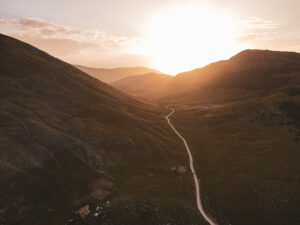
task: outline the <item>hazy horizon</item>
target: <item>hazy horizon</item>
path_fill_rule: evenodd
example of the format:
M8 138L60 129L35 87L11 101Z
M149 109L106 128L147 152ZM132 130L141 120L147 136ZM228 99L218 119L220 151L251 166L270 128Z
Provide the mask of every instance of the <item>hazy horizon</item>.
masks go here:
M286 51L300 51L300 16L297 11L300 7L300 1L290 0L285 3L275 0L270 0L262 2L256 1L249 3L242 3L236 0L218 1L214 0L208 1L136 1L132 0L124 2L115 0L110 2L100 1L92 1L88 4L82 0L72 1L49 1L37 2L33 0L23 2L19 0L7 2L0 2L0 32L27 42L69 63L97 68L136 67L137 66L150 67L172 75L185 71L204 66L212 62L225 59L245 49L264 49Z

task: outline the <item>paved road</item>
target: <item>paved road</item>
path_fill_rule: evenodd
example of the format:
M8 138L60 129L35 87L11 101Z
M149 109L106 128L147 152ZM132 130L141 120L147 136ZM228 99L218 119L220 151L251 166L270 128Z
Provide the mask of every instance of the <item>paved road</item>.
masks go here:
M194 168L193 157L191 153L190 149L185 139L176 129L173 125L170 120L170 116L175 112L174 108L172 108L171 111L165 118L167 121L169 125L177 135L183 142L187 151L189 158L190 165L190 169L192 173L194 181L195 187L196 197L197 207L200 213L204 218L210 225L217 225L217 224L206 212L203 206L201 201L200 188L199 181L196 173Z

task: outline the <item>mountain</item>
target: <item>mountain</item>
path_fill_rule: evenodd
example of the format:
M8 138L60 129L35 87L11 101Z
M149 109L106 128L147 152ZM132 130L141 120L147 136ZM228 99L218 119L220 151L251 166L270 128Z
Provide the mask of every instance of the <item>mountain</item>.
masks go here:
M219 219L220 224L231 224L242 225L265 224L281 225L290 224L299 224L300 180L300 162L300 72L293 75L293 88L272 90L258 95L249 95L245 98L236 98L232 101L220 101L208 100L203 103L195 103L188 105L176 104L177 111L173 121L187 141L193 152L194 160L197 166L196 170L200 177L202 190Z
M148 82L149 77L143 75L139 80L133 79L128 79L125 86L122 82L113 83L116 87L125 92L132 95L138 95L145 98L168 102L196 103L232 101L240 99L246 99L250 97L266 95L268 93L275 92L281 89L293 89L295 85L294 80L298 78L296 74L300 69L300 54L291 52L280 52L264 50L246 50L228 59L223 61L212 63L205 67L182 73L170 79L166 79L162 76L155 79L149 86L143 84ZM136 90L140 90L137 94Z
M300 53L257 50L246 50L227 60L214 63L202 68L180 74L173 78L166 79L158 77L151 84L146 82L150 78L146 76L133 79L130 86L130 78L126 79L125 86L119 85L120 89L130 94L136 94L135 90L139 90L138 95L146 98L173 103L176 110L172 120L176 127L185 138L193 154L196 171L201 182L201 192L205 197L205 205L214 210L214 214L219 224L247 225L262 224L284 225L289 224L300 224L299 214L300 188L300 151Z
M170 223L174 220L179 221L175 224L201 224L195 208L190 202L194 200L192 181L188 175L175 176L169 168L179 165L186 165L186 155L176 137L165 121L164 117L166 110L157 105L139 101L88 75L74 67L47 54L25 43L0 34L0 187L0 224L44 225L65 224L129 224L155 224ZM91 211L87 217L81 219L77 212L83 217ZM149 215L150 219L145 219L145 215Z
M86 73L106 83L110 83L130 76L147 74L148 73L160 73L159 71L152 69L144 67L124 67L108 69L104 68L94 68L78 65L76 65L77 68Z
M246 99L255 96L261 96L269 94L283 88L290 88L294 86L294 82L295 74L300 71L300 54L291 52L280 52L264 50L246 50L227 60L213 63L205 67L177 75L171 84L172 90L165 94L162 99L171 101L175 98L177 101L192 102L209 102L213 101L218 102L227 101L231 101L239 99Z
M159 98L160 97L166 92L166 87L167 89L172 78L170 75L159 74L153 73L148 73L150 74L131 76L127 77L117 81L111 83L111 85L120 90L131 95L142 98L155 99Z
M202 225L206 224L196 211L193 181L190 173L178 173L172 168L188 166L187 156L183 145L167 124L164 117L168 113L164 104L141 100L130 96L90 76L74 67L16 39L0 34L0 224L17 225L52 225L63 224L74 225L91 224L120 225L191 224ZM186 139L194 158L195 169L201 182L201 197L205 209L220 224L246 225L261 224L283 225L299 224L300 180L299 152L300 146L300 62L298 53L246 50L227 60L214 63L202 68L180 74L173 78L162 75L152 74L128 78L116 83L137 95L163 101L174 103L175 112L171 119L176 128ZM137 85L136 89L129 87L131 83Z
M198 166L196 170L201 180L202 191L205 193L210 205L219 217L220 224L231 224L242 225L265 224L281 225L290 224L299 224L300 180L299 176L300 170L299 162L300 158L300 53L248 50L240 53L228 60L214 63L206 67L178 75L172 82L172 90L161 99L176 103L177 112L173 121L184 136L193 152L194 160Z

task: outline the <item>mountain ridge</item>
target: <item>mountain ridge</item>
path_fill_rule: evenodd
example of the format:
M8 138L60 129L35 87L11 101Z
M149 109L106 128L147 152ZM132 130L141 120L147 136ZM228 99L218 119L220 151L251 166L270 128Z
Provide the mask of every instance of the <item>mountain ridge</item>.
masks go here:
M155 85L153 82L152 87L143 85L143 81L132 83L132 89L130 89L130 82L126 83L126 88L119 87L121 90L129 94L134 94L134 89L146 90L140 93L141 96L158 101L176 102L187 102L185 103L212 101L222 101L226 99L229 101L234 99L242 94L248 92L244 97L249 94L251 95L256 93L249 93L251 87L253 91L267 91L263 89L268 86L268 90L284 87L291 80L292 73L300 71L300 53L290 52L282 52L266 50L245 50L228 59L212 63L204 67L199 68L186 72L180 73L171 79L164 83L164 91L160 90L159 94L156 94L155 86L161 82L158 79Z

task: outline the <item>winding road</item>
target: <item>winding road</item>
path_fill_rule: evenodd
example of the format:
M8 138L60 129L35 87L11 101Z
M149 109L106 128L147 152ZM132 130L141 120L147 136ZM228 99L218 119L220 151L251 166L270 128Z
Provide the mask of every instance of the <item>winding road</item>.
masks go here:
M203 206L201 201L200 188L199 181L196 173L194 168L193 157L187 142L183 136L179 133L171 122L170 120L170 116L175 112L174 108L172 108L171 111L165 118L167 121L169 125L177 135L183 142L187 151L189 157L190 169L192 173L194 181L195 186L195 190L196 196L197 207L200 213L204 218L210 225L217 225L217 224L206 212Z

